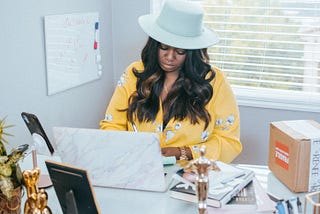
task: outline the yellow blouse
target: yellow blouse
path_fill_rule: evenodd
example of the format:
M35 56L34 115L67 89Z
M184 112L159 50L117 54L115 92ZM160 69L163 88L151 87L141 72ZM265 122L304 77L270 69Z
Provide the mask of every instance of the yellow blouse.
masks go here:
M128 99L131 94L136 91L136 82L137 80L132 71L133 66L138 70L144 70L143 62L139 61L131 64L122 75L119 80L116 88L105 113L105 118L100 121L100 128L110 130L121 130L147 132L155 132L159 134L161 147L173 147L188 146L191 150L194 159L199 157L199 149L202 144L206 145L206 156L211 159L215 159L229 163L241 152L242 148L240 141L240 121L238 107L234 95L230 86L221 71L217 68L213 68L216 72L215 78L211 82L214 93L212 98L206 107L211 115L211 121L205 131L204 129L204 121L199 121L199 124L191 124L189 120L178 121L170 120L164 130L162 129L163 119L162 107L161 106L154 122L144 122L134 121L134 126L127 120L126 112L116 110L128 108Z

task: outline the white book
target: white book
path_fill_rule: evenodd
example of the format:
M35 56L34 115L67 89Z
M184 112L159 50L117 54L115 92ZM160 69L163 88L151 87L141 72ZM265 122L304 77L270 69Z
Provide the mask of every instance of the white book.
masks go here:
M276 209L276 203L271 200L257 179L254 177L252 181L245 187L246 189L251 186L251 189L252 187L254 191L253 195L252 193L247 193L247 199L241 202L234 198L224 206L220 208L213 207L209 207L207 208L208 214L240 214L257 213L255 214L269 213L267 214L275 213ZM255 199L253 202L250 198L254 195ZM250 187L248 190L251 192Z
M220 172L210 171L209 176L209 193L207 201L207 205L215 207L221 207L228 203L231 199L239 193L252 180L254 176L254 171L246 169L241 169L234 166L217 161L218 166L221 170ZM172 177L179 181L179 182L170 189L170 195L171 197L196 203L197 203L197 198L195 190L195 184L185 179L183 175L183 169L181 169Z

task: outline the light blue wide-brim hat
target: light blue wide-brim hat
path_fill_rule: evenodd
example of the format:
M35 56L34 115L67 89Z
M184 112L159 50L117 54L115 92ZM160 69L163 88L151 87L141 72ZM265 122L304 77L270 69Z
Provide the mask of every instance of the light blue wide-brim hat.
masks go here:
M154 39L162 43L173 47L185 49L198 49L210 47L219 41L218 36L214 31L203 26L203 18L204 12L202 7L198 4L181 0L167 0L164 4L159 14L148 14L139 17L138 22L145 33Z

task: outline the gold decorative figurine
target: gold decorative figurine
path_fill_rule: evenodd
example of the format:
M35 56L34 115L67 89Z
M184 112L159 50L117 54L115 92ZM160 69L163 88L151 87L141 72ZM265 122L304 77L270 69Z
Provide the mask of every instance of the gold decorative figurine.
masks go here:
M27 195L28 199L26 200L24 210L24 214L52 214L51 210L50 209L47 205L48 196L44 189L42 189L38 190L38 186L37 185L39 180L40 174L40 170L39 168L35 168L31 170L27 170L23 171L23 178L27 191Z
M196 174L196 192L198 200L198 206L199 214L203 214L207 213L207 201L209 185L209 177L208 175L210 170L219 171L220 171L219 167L216 164L214 160L211 160L205 157L206 149L204 145L200 147L200 156L198 159L190 161L190 162L184 169L185 173L186 172L194 171Z

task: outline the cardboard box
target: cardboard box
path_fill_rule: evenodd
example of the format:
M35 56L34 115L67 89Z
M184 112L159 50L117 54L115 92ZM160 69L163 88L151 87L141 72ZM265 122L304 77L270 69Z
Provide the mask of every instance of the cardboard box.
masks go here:
M308 192L320 190L320 124L315 121L309 120L293 120L289 121L284 121L272 122L270 125L270 137L269 152L268 165L273 174L293 192Z

